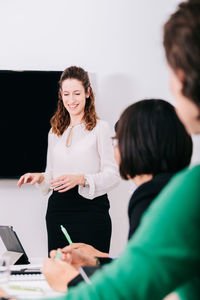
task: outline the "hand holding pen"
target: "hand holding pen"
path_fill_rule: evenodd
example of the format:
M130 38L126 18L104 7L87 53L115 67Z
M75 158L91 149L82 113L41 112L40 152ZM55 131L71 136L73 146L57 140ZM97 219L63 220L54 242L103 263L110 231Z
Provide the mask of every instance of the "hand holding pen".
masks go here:
M91 284L91 281L81 266L80 265L78 269L80 273L80 274L86 283ZM66 229L61 225L61 229L67 240L69 244L72 244L72 241Z
M47 281L51 287L57 291L66 292L67 290L67 284L74 278L78 275L80 274L83 278L88 284L91 284L91 282L87 275L81 267L78 268L78 270L76 269L70 264L62 260L62 254L61 249L58 249L55 255L53 260L51 259L46 259L44 263L42 271ZM62 226L61 228L66 238L71 245L72 241L69 235L64 227Z
M74 247L70 248L70 246L77 245L73 243L69 246L64 247L66 248L56 250L52 250L50 253L50 257L56 261L60 258L66 262L71 264L72 266L78 270L79 270L79 267L88 266L97 266L97 259L96 257L92 255L87 255L89 254L85 253Z

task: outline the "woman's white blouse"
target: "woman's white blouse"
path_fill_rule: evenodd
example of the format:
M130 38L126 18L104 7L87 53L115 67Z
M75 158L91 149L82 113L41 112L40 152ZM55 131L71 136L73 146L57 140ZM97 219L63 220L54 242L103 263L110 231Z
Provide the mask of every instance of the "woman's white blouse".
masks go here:
M44 175L44 181L38 185L39 189L46 195L50 190L51 180L63 175L78 174L84 174L89 185L77 187L80 195L86 198L91 199L104 194L108 192L119 183L120 179L119 176L118 167L114 159L114 152L111 140L111 131L107 122L99 119L95 128L91 131L87 131L84 124L77 125L72 128L72 135L70 148L66 146L68 136L70 128L68 127L65 131L62 136L58 136L50 131L48 137L47 166Z

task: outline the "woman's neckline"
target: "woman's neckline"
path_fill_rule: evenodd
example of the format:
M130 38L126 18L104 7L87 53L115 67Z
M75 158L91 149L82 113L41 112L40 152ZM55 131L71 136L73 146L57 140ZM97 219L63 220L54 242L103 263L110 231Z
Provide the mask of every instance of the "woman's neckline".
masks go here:
M72 128L80 126L85 124L86 123L82 122L74 125L69 125L68 128Z

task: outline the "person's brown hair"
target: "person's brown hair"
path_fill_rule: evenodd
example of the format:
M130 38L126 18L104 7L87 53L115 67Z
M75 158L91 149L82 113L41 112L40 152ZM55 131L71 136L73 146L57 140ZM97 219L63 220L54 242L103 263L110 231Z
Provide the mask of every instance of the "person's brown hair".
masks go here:
M200 0L191 0L186 2L182 2L178 7L175 13L172 14L167 22L164 26L164 41L163 41L166 54L167 60L169 64L175 72L179 69L183 71L185 75L182 92L184 96L191 100L200 107Z
M91 86L88 74L85 70L79 67L73 66L71 66L64 70L60 78L59 84L58 99L57 110L53 116L50 121L52 128L52 132L58 135L58 136L62 135L65 129L69 126L70 122L70 116L68 112L64 106L61 93L62 84L64 80L69 79L76 79L81 82L84 88L86 94L87 93L89 89L89 97L86 99L85 110L83 119L85 123L86 129L90 131L96 126L97 120L98 119L95 108L95 103L94 105L95 99L94 94Z

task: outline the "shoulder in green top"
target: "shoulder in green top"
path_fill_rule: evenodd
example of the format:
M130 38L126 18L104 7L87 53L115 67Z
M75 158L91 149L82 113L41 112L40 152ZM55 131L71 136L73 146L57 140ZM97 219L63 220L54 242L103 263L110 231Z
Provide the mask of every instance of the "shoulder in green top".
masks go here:
M131 240L120 258L107 266L92 277L93 284L89 286L83 283L77 287L70 289L65 298L69 300L89 299L94 300L111 300L124 299L129 300L161 299L166 295L178 288L189 282L194 278L199 276L200 268L200 165L190 169L186 169L174 177L153 203L143 217L141 225ZM199 291L194 289L190 289L190 299L200 299Z

